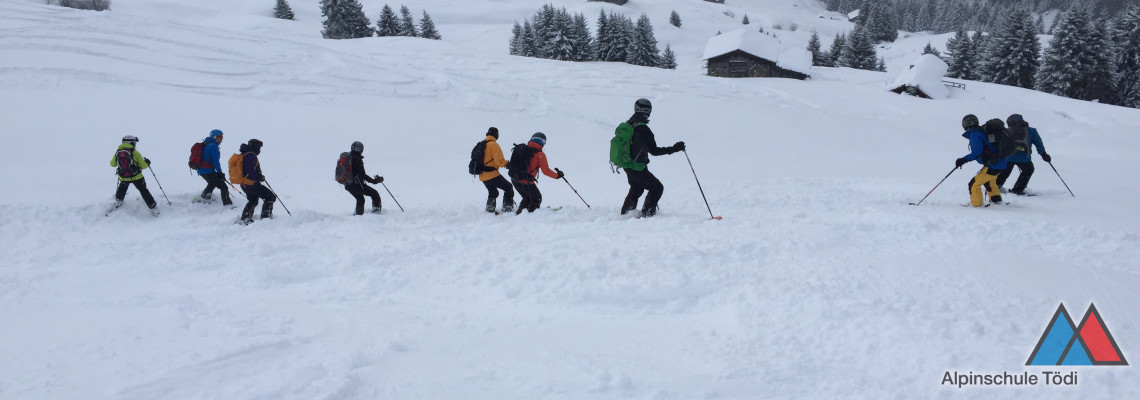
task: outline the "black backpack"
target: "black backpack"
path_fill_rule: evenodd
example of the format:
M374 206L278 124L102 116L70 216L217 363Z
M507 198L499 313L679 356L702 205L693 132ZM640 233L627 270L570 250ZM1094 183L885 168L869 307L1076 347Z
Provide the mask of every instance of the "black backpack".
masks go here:
M983 128L989 146L984 146L981 156L979 157L984 165L989 166L997 163L1003 159L1007 158L1012 155L1016 149L1016 145L1010 134L1009 130L1005 128L1005 123L1000 119L995 118L986 122Z
M531 159L538 150L528 146L525 142L522 144L515 144L512 150L511 156L507 166L508 171L508 175L513 181L526 180L534 180L534 176L529 174L528 169Z
M1022 122L1009 125L1009 133L1010 139L1014 142L1015 152L1028 153L1030 149L1028 138L1028 129L1029 125L1027 123Z
M475 145L471 152L471 158L468 167L468 173L472 175L479 175L484 172L488 172L495 169L486 166L484 163L485 157L485 152L488 141L484 140Z

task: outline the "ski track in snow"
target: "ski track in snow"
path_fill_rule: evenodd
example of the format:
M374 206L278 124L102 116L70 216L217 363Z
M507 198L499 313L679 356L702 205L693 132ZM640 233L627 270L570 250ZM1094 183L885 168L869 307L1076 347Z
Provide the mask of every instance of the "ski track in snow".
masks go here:
M694 59L679 71L505 57L510 20L529 17L537 6L523 2L490 2L489 10L524 10L508 18L482 11L494 25L456 25L472 7L441 0L413 6L431 11L447 40L383 39L356 41L321 41L315 4L293 5L301 21L291 25L243 14L232 21L209 19L223 3L177 4L179 17L157 17L160 4L124 3L113 13L85 13L26 1L0 2L0 111L1 129L17 152L4 158L0 185L18 194L0 204L0 370L0 399L119 399L634 398L661 399L726 398L1140 398L1140 381L1131 367L1083 367L1078 388L954 388L938 385L944 371L1020 372L1042 330L1059 301L1078 319L1093 300L1128 358L1140 347L1137 300L1140 219L1135 211L1138 112L979 83L936 103L883 93L884 74L839 69L819 71L811 81L713 79L695 74ZM1073 198L1040 161L1031 187L1041 195L983 209L962 206L974 165L955 172L922 206L912 206L966 149L956 125L964 112L1004 115L1016 111L1030 115L1079 198ZM468 149L489 125L500 126L504 150L537 129L552 133L547 154L594 207L588 210L563 183L543 178L544 209L530 215L481 214L484 188L461 173ZM215 127L228 131L223 158L250 136L267 139L261 165L294 215L277 205L274 219L237 226L238 209L189 202L204 183L180 168L187 145ZM628 117L628 102L651 96L659 145L685 140L717 221L710 221L683 154L654 158L651 168L666 186L661 215L647 220L615 215L627 187L625 177L607 172L602 154L615 123ZM146 174L163 215L152 218L132 187L123 208L104 218L114 184L106 160L124 132L141 132L140 152L153 160L173 206ZM382 186L383 215L350 216L351 198L331 181L333 156L363 135L369 172L381 174L408 212L400 212ZM680 50L701 48L703 36L682 33L714 31L727 19L714 4L676 1L690 31L658 31ZM799 17L760 9L767 1L739 1L756 23ZM44 179L27 179L21 168L39 163L45 146L55 163L42 166ZM833 21L804 21L800 32L779 34L805 42L811 23L826 33ZM592 23L603 4L554 1L585 13ZM909 61L902 40L891 51L891 66ZM662 8L631 2L633 13ZM919 50L929 37L906 41ZM370 18L380 5L365 1Z

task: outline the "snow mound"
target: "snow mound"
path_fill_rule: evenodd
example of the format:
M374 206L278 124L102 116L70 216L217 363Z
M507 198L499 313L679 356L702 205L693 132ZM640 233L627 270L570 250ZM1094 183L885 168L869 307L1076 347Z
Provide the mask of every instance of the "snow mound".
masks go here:
M949 69L947 64L937 56L930 54L923 54L905 71L900 74L887 86L887 90L898 92L900 89L915 88L919 90L928 97L934 99L946 99L949 95L949 91L941 81Z

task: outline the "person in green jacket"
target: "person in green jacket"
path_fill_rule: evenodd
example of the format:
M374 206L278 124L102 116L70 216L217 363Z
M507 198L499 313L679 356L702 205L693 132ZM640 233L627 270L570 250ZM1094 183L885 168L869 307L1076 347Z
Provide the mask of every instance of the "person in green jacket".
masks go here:
M119 182L115 195L116 201L113 210L121 206L125 197L128 187L133 184L140 193L152 213L157 215L157 203L147 188L141 169L149 168L150 160L142 156L136 149L139 139L131 135L123 136L122 143L116 151L110 162L110 166L116 167L116 172Z

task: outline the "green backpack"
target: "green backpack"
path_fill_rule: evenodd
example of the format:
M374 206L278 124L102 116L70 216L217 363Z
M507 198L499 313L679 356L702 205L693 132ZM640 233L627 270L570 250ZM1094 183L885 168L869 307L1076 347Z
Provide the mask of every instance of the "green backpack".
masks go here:
M610 146L610 163L618 167L632 169L638 171L644 171L646 167L645 163L635 162L631 154L631 142L634 131L634 126L627 122L623 122L615 129L615 136L611 139ZM644 123L636 123L640 126Z

